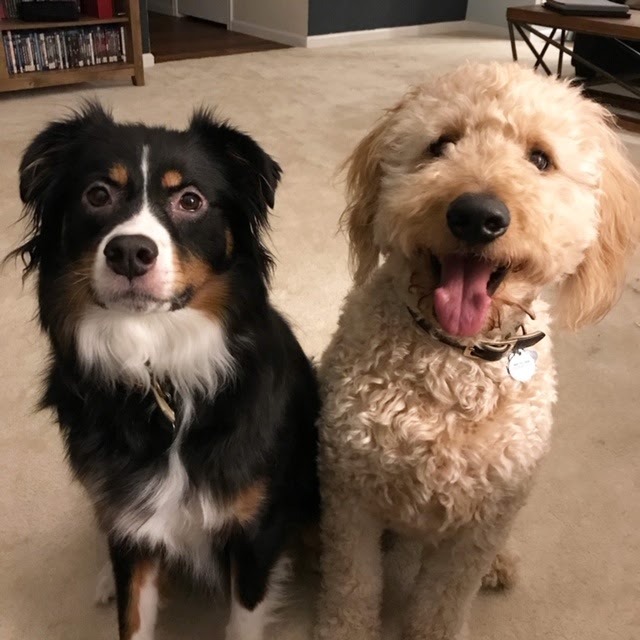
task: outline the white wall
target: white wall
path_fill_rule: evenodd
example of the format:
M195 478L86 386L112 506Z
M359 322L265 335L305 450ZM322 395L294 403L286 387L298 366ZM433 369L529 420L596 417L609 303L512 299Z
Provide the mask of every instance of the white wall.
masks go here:
M506 17L506 11L508 7L515 6L526 5L526 2L519 3L513 0L468 0L466 20L504 27L507 28ZM543 0L532 0L529 4L541 4Z
M232 0L232 20L231 29L237 31L293 45L304 46L308 30L308 0Z

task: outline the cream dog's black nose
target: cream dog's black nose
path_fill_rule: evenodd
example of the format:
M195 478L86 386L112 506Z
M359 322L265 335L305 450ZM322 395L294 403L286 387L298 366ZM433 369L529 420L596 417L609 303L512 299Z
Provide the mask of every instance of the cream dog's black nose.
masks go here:
M152 239L143 235L120 235L112 238L105 247L104 252L107 264L113 272L131 279L144 275L152 268L158 255L158 247Z
M488 243L496 239L505 233L510 223L510 214L508 208L502 201L491 195L479 193L465 193L454 200L450 205L447 212L447 224L455 237L471 244Z

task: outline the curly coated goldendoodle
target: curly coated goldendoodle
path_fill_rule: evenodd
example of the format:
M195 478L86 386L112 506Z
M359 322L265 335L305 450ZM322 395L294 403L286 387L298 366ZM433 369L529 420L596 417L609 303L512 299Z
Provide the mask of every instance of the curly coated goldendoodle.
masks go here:
M526 500L537 469L549 446L556 381L550 334L551 311L560 324L575 329L601 319L616 302L624 282L626 263L635 243L640 196L637 175L611 125L612 116L570 84L512 65L470 63L414 88L386 113L353 152L348 164L348 200L344 220L349 236L356 282L344 305L338 328L321 362L324 407L320 424L320 470L324 508L322 527L322 582L316 634L324 640L378 640L383 579L382 537L391 531L396 557L420 547L420 568L411 584L402 631L403 640L456 640L464 636L466 614L484 576L486 587L509 581L513 569L501 553L515 516ZM555 303L550 306L540 294L555 288Z

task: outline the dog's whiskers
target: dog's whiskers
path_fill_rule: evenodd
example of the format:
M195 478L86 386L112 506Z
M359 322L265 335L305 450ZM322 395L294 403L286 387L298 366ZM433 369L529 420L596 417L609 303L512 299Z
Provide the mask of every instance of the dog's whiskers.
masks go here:
M510 299L504 298L496 298L496 301L504 305L512 307L517 307L521 311L527 315L531 320L535 320L536 318L535 312L528 308L522 303L515 300Z

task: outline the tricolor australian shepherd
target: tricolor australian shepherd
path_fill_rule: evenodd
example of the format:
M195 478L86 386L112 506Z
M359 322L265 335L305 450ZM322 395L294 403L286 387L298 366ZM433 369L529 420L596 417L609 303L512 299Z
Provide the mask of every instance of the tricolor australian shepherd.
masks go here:
M205 582L231 585L231 613L227 629L227 640L259 640L273 600L291 531L315 519L318 506L315 420L320 407L314 371L286 322L269 303L268 286L272 260L262 238L282 170L250 137L200 111L184 131L117 123L98 104L90 104L67 119L50 123L30 144L20 165L20 190L31 232L15 254L23 257L26 273L38 273L39 320L52 345L43 405L56 411L72 470L90 495L100 525L107 535L116 590L120 639L151 640L155 626L159 576L166 566L181 565Z

